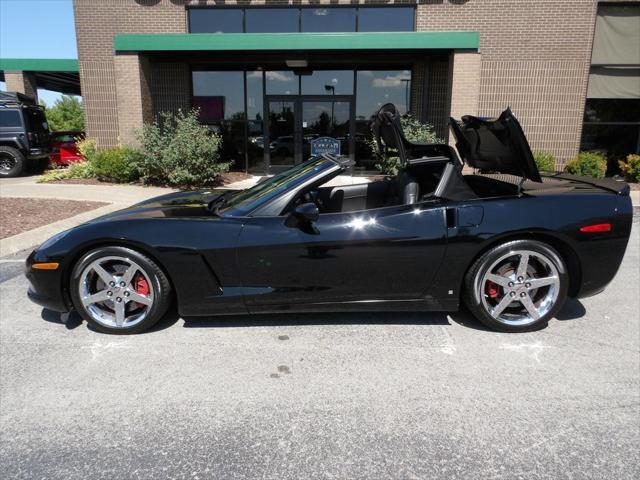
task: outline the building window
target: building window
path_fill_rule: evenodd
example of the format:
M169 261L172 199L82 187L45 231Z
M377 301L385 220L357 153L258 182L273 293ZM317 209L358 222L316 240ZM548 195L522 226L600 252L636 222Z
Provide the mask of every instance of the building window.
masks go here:
M245 10L246 33L274 33L299 32L299 13L298 9L282 8L251 8Z
M411 81L411 70L357 70L357 77L356 97L355 106L355 127L356 131L355 148L356 169L375 170L376 161L370 146L373 138L370 127L374 115L383 104L392 103L396 106L401 114L406 114L410 103Z
M310 75L305 75L301 76L302 90L302 95L352 95L354 83L354 70L340 71L317 70Z
M264 98L263 93L264 71L248 71L246 74L246 95L247 117L247 132L248 136L247 147L247 171L263 174L266 169L264 161L264 141L263 100Z
M371 8L360 8L358 12L358 31L365 32L383 32L410 31L414 30L414 7L377 8L373 7Z
M584 124L580 150L601 151L609 156L609 171L617 171L617 161L631 153L640 153L640 98L636 99L588 99L585 106Z
M193 81L193 106L200 110L200 118L203 123L211 124L222 120L243 119L244 115L243 72L239 71L194 71L192 75Z
M369 120L382 105L388 103L393 103L402 114L407 113L409 109L411 86L411 70L359 70L357 73L357 84L356 115L357 119Z
M356 32L356 8L302 8L301 25L301 32Z
M268 71L265 73L266 81L266 93L270 95L297 95L299 92L299 77L292 71Z
M243 11L240 9L223 9L217 8L215 9L188 9L189 27L191 33L243 33Z
M608 158L608 174L619 172L618 160L632 153L640 153L640 28L640 6L629 4L601 4L598 8L594 38L581 144L581 150L594 150L604 152Z
M245 169L245 124L244 71L193 71L192 76L192 85L193 91L192 106L198 110L200 121L209 126L210 130L222 136L222 145L220 151L220 161L232 163L232 170Z
M316 8L312 7L248 8L188 8L189 28L190 33L272 33L295 32L381 32L414 31L415 7L386 6L384 7L326 7Z

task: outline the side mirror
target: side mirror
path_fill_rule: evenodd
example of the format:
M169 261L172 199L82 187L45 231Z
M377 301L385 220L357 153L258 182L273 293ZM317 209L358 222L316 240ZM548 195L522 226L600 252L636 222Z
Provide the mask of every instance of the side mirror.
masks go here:
M302 225L308 225L318 220L319 216L319 211L317 205L313 203L305 203L297 206L290 214L285 221L285 225L289 227L298 227Z

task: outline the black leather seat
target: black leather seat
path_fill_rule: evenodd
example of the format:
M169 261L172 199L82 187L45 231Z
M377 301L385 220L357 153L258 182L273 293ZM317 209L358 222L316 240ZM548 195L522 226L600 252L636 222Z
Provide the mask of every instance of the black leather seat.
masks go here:
M416 204L420 199L420 186L413 174L406 170L401 170L392 181L391 186L391 194L389 197L388 204Z

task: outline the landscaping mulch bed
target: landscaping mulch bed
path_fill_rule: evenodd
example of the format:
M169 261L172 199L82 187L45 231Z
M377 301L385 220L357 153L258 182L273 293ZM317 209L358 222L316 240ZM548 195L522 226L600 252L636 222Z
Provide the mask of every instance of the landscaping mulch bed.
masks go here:
M221 186L252 178L253 175L242 172L228 172L220 175L218 180L214 186ZM107 186L116 184L112 182L104 182L94 178L70 178L66 179L62 179L46 183L59 184L67 184L90 185L103 185ZM141 182L132 184L142 186Z
M70 178L66 179L62 179L46 183L61 184L67 184L90 185L103 185L107 186L112 185L117 185L116 183L110 182L104 182L99 180L95 178Z
M70 217L106 205L108 203L50 199L16 198L6 198L0 198L0 239L5 238Z

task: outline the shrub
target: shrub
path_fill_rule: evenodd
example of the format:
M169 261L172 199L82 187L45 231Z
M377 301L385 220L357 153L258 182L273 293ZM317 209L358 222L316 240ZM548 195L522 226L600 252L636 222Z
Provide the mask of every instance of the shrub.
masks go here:
M539 171L544 172L556 172L556 159L553 154L542 151L534 151L533 155L535 163Z
M95 177L95 173L90 162L84 161L70 164L67 168L59 168L46 171L38 180L38 183L46 183L71 178L91 178Z
M92 139L86 138L77 141L76 146L81 156L87 161L91 161L93 157L98 151L96 142Z
M180 111L176 114L166 112L161 114L158 121L145 125L138 137L141 147L138 168L141 178L145 183L166 184L173 186L201 186L213 183L221 173L228 171L230 164L220 162L219 152L222 142L221 137L212 133L204 126L199 123L196 109L186 113Z
M625 160L619 160L619 166L621 170L624 174L627 180L635 182L640 182L640 155L634 154L629 154Z
M95 177L102 181L109 181L119 183L126 183L135 181L139 178L138 166L141 154L136 150L130 147L119 147L109 149L101 150L91 153L89 162L92 168Z
M421 122L409 113L401 117L401 123L405 137L410 141L421 143L432 143L439 144L444 143L444 140L440 139L435 132L434 127L430 124ZM369 145L372 150L377 162L375 166L385 175L395 175L400 167L400 160L398 156L394 155L392 149L387 156L379 151L377 143L373 139L369 141Z
M607 159L602 153L596 152L580 152L579 154L569 161L564 170L569 173L581 176L587 176L597 178L604 178L607 168Z

